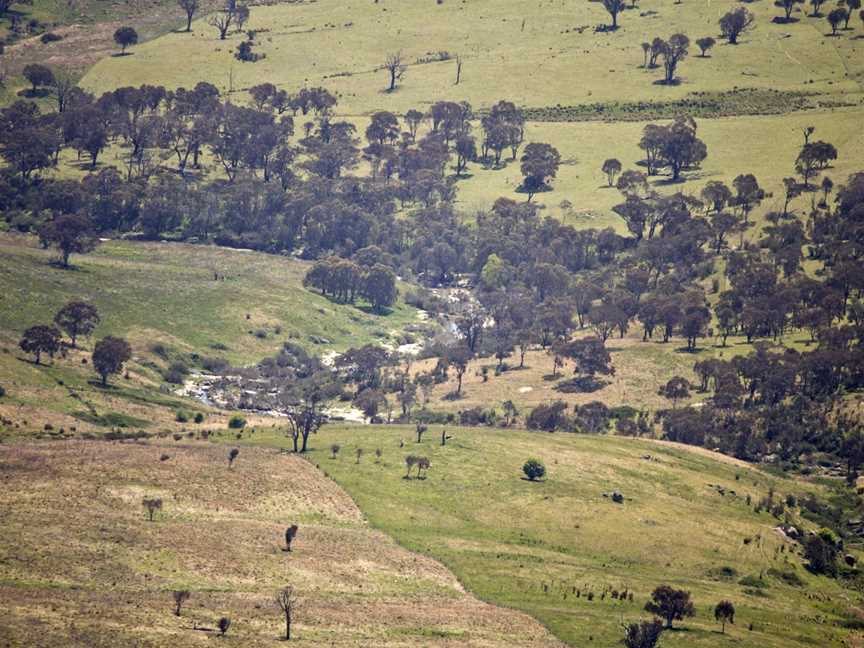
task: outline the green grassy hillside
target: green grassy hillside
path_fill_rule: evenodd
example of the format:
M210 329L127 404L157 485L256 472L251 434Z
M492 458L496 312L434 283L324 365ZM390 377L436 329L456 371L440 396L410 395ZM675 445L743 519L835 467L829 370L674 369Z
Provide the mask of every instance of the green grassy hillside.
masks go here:
M698 614L664 636L662 646L783 648L842 645L848 634L842 625L855 615L853 596L834 581L809 574L802 566L797 545L773 529L779 522L766 512L756 513L752 507L773 489L775 501L819 488L768 475L744 464L707 452L636 440L503 430L447 428L452 438L441 448L441 429L433 426L418 445L412 428L327 426L317 437L310 458L349 492L373 524L408 548L442 560L470 590L485 600L527 611L572 646L613 646L620 637L620 623L646 617L642 609L653 587L665 582L692 592ZM722 635L713 617L713 606L722 599L732 600L737 610L735 624ZM432 462L426 479L405 479L405 455L426 455ZM532 455L544 461L548 471L545 481L531 484L522 477L521 466ZM625 496L624 504L615 504L605 495L617 490ZM329 457L331 443L342 445L336 460ZM611 591L628 591L626 602L612 598ZM798 520L798 509L789 510L791 520ZM380 462L375 460L375 448L383 450ZM357 463L356 448L365 452Z
M128 427L159 425L173 428L176 409L204 407L161 392L162 378L157 370L178 358L195 367L195 358L222 358L238 366L253 364L277 352L283 343L289 340L319 354L369 342L391 342L405 326L417 322L417 311L399 302L388 315L376 315L357 307L337 305L301 286L307 265L295 260L247 251L195 245L106 241L91 255L73 257L74 269L63 270L50 263L55 253L39 249L34 238L6 235L0 238L0 341L6 352L0 354L0 383L8 393L0 402L0 413L27 429L41 429L46 422L57 428L77 425L86 430L90 427L72 415L90 411L90 418L116 412L131 416ZM50 322L58 309L75 298L93 302L103 318L93 337L117 335L127 338L134 347L129 379L116 376L113 389L105 390L91 383L96 376L84 362L92 349L92 341L83 340L83 349L54 360L49 366L37 366L17 348L20 335L29 326Z
M468 100L476 107L487 106L503 97L524 106L539 107L616 100L638 101L678 99L691 92L749 87L826 92L861 92L856 79L864 69L856 54L860 45L855 32L843 32L840 38L826 38L830 29L824 17L810 18L796 12L801 22L787 25L771 24L772 17L783 14L769 3L749 4L757 19L757 27L735 46L719 44L706 59L696 57L697 47L681 67L682 84L667 88L653 83L662 72L642 69L641 42L683 31L692 39L719 35L718 17L739 4L728 0L709 3L677 3L673 0L648 0L622 13L618 32L595 33L592 28L610 21L601 3L564 0L542 0L528 6L521 0L498 0L387 2L321 0L253 8L248 28L259 31L257 51L267 57L255 64L241 63L232 58L241 34L219 42L216 30L199 20L193 34L170 34L137 48L133 56L103 60L86 75L84 85L96 91L143 83L190 86L203 78L224 89L242 89L265 80L290 89L310 85L324 85L340 94L341 110L352 114L388 109L398 113L437 100ZM385 95L386 73L379 70L387 54L401 50L410 66L397 92ZM462 82L455 86L455 62L417 63L442 51L464 59Z
M0 445L3 484L0 501L4 514L4 533L0 535L0 607L3 611L0 644L17 648L41 645L85 647L145 646L149 648L222 645L279 646L284 622L274 600L277 590L292 584L300 598L290 646L453 646L556 648L561 645L531 618L482 603L465 592L453 576L438 563L407 551L380 532L371 529L348 495L302 459L265 450L244 448L230 470L225 448L205 443L154 445L69 441L63 443ZM164 506L149 523L142 502L142 497L161 498ZM179 617L174 615L172 591L186 589L191 594ZM285 527L300 525L291 553L283 552ZM233 621L225 639L216 640L216 623L224 615Z

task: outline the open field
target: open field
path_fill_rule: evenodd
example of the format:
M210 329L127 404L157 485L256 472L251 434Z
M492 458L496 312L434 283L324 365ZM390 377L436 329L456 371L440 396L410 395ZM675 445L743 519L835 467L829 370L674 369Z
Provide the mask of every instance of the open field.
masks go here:
M718 35L718 17L738 4L731 1L675 4L674 0L648 0L622 14L617 32L594 33L592 28L610 20L600 3L542 0L528 7L520 0L471 0L467 2L383 2L322 0L318 2L295 2L253 9L248 29L258 30L258 51L267 57L256 63L240 63L232 57L241 35L219 42L215 29L199 20L193 34L170 34L136 48L133 56L101 60L85 77L84 86L98 91L143 83L190 86L203 78L226 90L241 90L265 80L292 91L303 86L323 85L340 95L340 112L358 114L384 109L402 113L411 107L424 108L436 100L468 100L476 108L487 107L502 97L531 108L620 100L636 101L680 98L689 93L747 87L838 93L860 93L857 79L864 69L859 56L858 31L843 32L837 39L824 36L830 30L824 18L808 18L797 12L801 22L782 26L770 22L780 11L768 3L749 3L758 25L737 46L718 44L708 58L699 58L696 46L681 68L682 83L672 88L653 83L662 73L642 68L641 42L683 31L692 39ZM387 53L401 50L410 66L396 93L385 94L386 74L379 70ZM455 60L417 65L416 61L443 51L464 58L462 82L455 86Z
M348 491L373 524L409 549L440 559L479 598L528 612L573 646L613 646L620 636L620 623L644 617L642 606L653 587L664 582L692 591L697 617L677 624L681 629L664 636L662 646L710 647L731 645L762 648L840 646L849 633L839 624L854 616L854 597L833 581L812 575L802 568L797 545L772 530L779 522L766 512L756 514L743 500L749 494L755 503L773 488L776 499L820 489L816 486L772 477L735 460L648 441L502 430L447 428L452 438L441 448L439 426L433 426L418 445L412 427L325 427L314 440L310 459ZM711 612L715 603L727 597L737 608L736 624L722 636ZM532 484L521 477L521 463L533 455L546 462L547 481ZM407 454L428 456L432 465L426 479L404 479ZM633 602L612 599L611 590L633 592ZM617 489L626 500L621 506L602 495ZM342 445L336 460L329 457L331 443ZM268 443L284 446L285 440L275 436ZM358 465L355 458L356 447L365 450ZM380 463L375 460L374 449L383 449ZM261 435L253 443L269 441Z
M211 646L218 618L228 616L232 622L225 644L248 646L277 646L285 625L273 600L277 590L291 583L303 602L295 618L292 646L396 646L556 647L560 644L528 616L478 602L439 563L405 550L379 531L372 530L348 496L306 461L270 450L243 448L232 470L228 468L225 448L204 443L167 446L70 441L38 445L0 446L0 507L4 512L4 532L0 538L0 589L5 619L0 626L0 641L5 646ZM141 504L142 497L161 497L165 506L150 523ZM181 589L192 592L179 618L174 615L171 591ZM292 523L300 526L291 554L282 552L284 529Z
M795 161L803 141L802 128L815 125L814 138L833 143L838 149L838 161L824 173L837 184L843 184L849 175L864 168L864 139L859 126L862 113L858 110L843 109L834 111L793 113L788 115L744 116L698 120L698 136L707 144L708 156L698 171L688 175L685 183L669 184L665 175L653 178L653 188L665 193L676 191L697 195L706 182L718 180L730 184L738 174L754 173L765 190L772 193L753 214L757 221L768 211L783 209L782 179L795 175ZM551 192L539 194L534 200L546 206L544 213L556 216L565 223L578 228L613 227L626 234L623 222L610 208L623 201L620 191L608 187L601 169L604 160L617 157L625 168L637 169L645 154L638 146L645 122L568 122L530 122L526 130L526 141L552 142L558 148L565 163L561 166ZM478 165L472 166L473 177L459 184L458 205L468 213L487 208L500 196L523 199L516 191L521 181L518 162L511 162L504 170L486 170ZM794 208L806 213L812 194L805 194L792 203ZM759 239L759 230L750 230L746 237L751 240ZM561 207L563 200L573 205Z

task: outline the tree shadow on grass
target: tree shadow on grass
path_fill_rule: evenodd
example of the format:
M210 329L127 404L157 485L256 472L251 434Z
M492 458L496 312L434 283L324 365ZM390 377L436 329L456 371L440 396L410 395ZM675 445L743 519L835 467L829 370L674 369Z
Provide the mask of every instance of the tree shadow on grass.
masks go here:
M46 88L38 88L34 90L33 88L27 88L17 92L18 96L30 99L39 99L48 97L51 93L50 89Z

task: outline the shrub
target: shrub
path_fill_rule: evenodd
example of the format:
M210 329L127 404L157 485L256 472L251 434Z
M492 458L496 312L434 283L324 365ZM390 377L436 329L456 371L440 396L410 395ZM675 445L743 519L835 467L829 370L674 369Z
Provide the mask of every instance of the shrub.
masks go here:
M40 37L40 41L45 44L62 40L63 36L50 32L44 34Z
M184 411L178 410L175 417L176 422L182 423L186 423L189 419L189 414Z
M544 464L540 460L532 458L526 461L522 469L526 476L531 482L541 478L545 475L546 471Z
M538 429L551 432L560 429L569 427L569 421L565 414L567 407L566 402L558 401L553 403L540 405L533 410L529 416L526 423L529 429Z
M217 623L220 633L220 635L223 636L226 634L231 624L231 620L227 617L223 617L219 619L218 624Z
M245 428L247 424L247 420L239 414L234 414L230 419L228 423L228 429L241 429Z
M3 398L6 394L6 390L0 384L0 398Z
M201 412L197 412L194 417L194 422L198 424L202 423L205 419L205 415Z

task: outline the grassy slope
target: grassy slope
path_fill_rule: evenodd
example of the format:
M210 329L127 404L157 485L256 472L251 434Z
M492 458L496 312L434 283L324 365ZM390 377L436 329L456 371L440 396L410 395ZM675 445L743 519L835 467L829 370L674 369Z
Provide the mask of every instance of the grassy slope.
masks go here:
M681 30L694 38L715 33L717 17L738 3L675 4L673 0L647 0L638 11L657 13L640 17L634 9L624 12L621 29L614 33L575 32L575 27L601 24L607 17L600 4L545 1L529 13L517 0L473 1L469 3L380 3L324 1L253 8L250 28L260 28L259 49L267 58L254 64L239 63L232 56L240 35L218 42L213 29L200 20L193 34L170 34L136 48L134 56L102 59L85 77L82 85L96 92L142 82L190 86L203 78L228 91L230 81L240 101L246 101L245 89L264 80L292 90L307 85L323 85L340 96L339 112L357 121L362 133L366 115L381 108L401 113L410 108L423 108L438 100L470 101L475 108L484 108L504 97L528 108L610 101L674 101L694 92L720 92L740 87L825 93L825 99L857 102L861 95L857 80L864 74L856 31L844 32L837 38L825 38L826 20L802 16L797 24L779 25L769 22L779 11L767 2L747 5L757 16L757 28L737 46L718 44L707 58L692 55L681 65L682 84L672 87L653 84L660 71L641 69L641 41ZM696 193L707 180L730 180L740 173L754 172L767 190L779 193L782 177L793 174L802 126L816 125L816 137L836 144L841 158L829 173L837 183L863 165L859 109L822 109L789 115L745 116L700 120L700 132L710 153L698 175L685 184L658 188ZM644 122L531 123L526 132L527 141L548 141L560 149L564 162L552 192L538 197L550 213L575 226L624 228L609 208L621 199L617 191L607 189L600 168L605 158L616 157L630 168L642 157L637 145ZM500 195L522 198L515 190L521 180L517 163L502 170L485 170L474 164L471 178L460 182L459 203L466 213L486 208ZM409 62L441 50L464 56L465 64L463 83L453 86L454 61L411 65L397 93L383 93L384 72L375 72L387 53L401 48ZM566 199L574 208L559 207Z
M49 264L53 254L36 248L34 239L6 235L0 239L0 339L8 352L0 354L0 382L8 391L0 410L18 422L28 420L28 428L47 422L59 425L72 423L54 417L84 410L83 400L70 397L70 390L91 401L100 413L119 410L141 419L170 424L175 408L184 406L181 400L159 393L160 376L150 368L157 359L149 350L157 342L179 353L224 357L234 364L252 364L276 352L287 339L319 352L375 341L384 342L408 324L416 321L416 311L400 302L388 316L376 316L355 307L339 306L301 287L305 263L272 255L202 246L114 241L104 243L91 255L73 257L75 270L63 270ZM133 345L132 380L114 379L115 389L106 392L91 384L92 371L80 362L85 354L76 352L48 367L37 367L22 357L16 346L21 333L28 326L51 321L54 313L67 301L80 298L96 304L103 318L95 337L111 334L127 337ZM314 345L309 335L327 339L332 344ZM225 281L213 281L214 271L226 277ZM263 339L251 334L263 329L267 335ZM159 412L158 404L172 409ZM92 341L84 341L84 346L91 349Z
M232 619L227 645L275 646L285 628L272 596L288 583L298 589L302 603L295 619L294 643L301 646L450 646L555 648L559 644L532 619L484 604L465 593L451 574L439 564L406 551L383 534L370 529L359 510L343 491L302 459L244 447L232 470L227 467L225 448L205 443L162 446L71 441L40 445L0 445L0 505L4 512L4 533L0 535L0 642L5 646L160 647L212 645L216 621L223 615ZM152 524L145 519L141 498L162 497L165 507ZM173 615L171 591L185 588L192 592L180 618ZM295 522L300 528L291 554L281 551L285 527Z
M268 57L252 65L232 59L240 34L219 43L214 29L199 21L194 34L171 34L137 48L134 56L100 61L85 78L85 86L103 91L120 85L158 82L171 86L192 84L203 77L227 90L231 69L235 90L266 80L289 88L323 84L341 94L340 109L352 114L388 109L400 112L441 99L468 100L475 106L487 106L502 97L531 107L613 100L673 99L694 91L720 91L740 86L795 90L859 92L856 82L846 74L862 67L855 54L860 46L847 31L841 38L825 38L826 20L806 18L794 25L770 24L779 11L768 3L754 3L747 7L757 15L757 28L737 46L718 45L709 59L689 59L680 68L684 83L672 88L652 84L661 73L641 69L641 42L680 31L692 38L717 34L719 15L738 4L727 0L711 3L675 4L674 0L647 0L621 16L621 29L613 33L594 33L591 28L609 20L600 3L542 0L529 8L520 0L472 0L468 2L381 2L323 0L313 3L294 3L254 8L248 28L261 30L259 51ZM378 71L387 53L401 49L409 62L441 50L464 57L463 82L454 87L455 62L412 65L396 94L384 95L386 73ZM591 26L580 33L573 30L581 26Z
M650 591L659 583L670 583L691 590L698 610L695 618L679 624L686 629L664 636L663 646L784 648L840 645L848 633L834 624L854 604L851 596L832 581L806 573L793 543L783 540L771 529L778 522L766 513L755 514L742 499L748 493L757 501L773 486L779 498L809 488L787 480L775 479L736 462L650 442L569 435L541 435L516 431L451 428L447 447L439 446L440 428L431 428L421 446L414 443L412 428L327 427L318 435L311 458L349 492L373 524L408 548L442 560L480 598L526 611L574 646L612 646L620 635L620 622L645 617L642 607ZM739 578L758 575L770 568L794 572L806 582L806 588L791 587L766 574L762 595L747 594ZM722 636L712 618L713 605L725 597L735 602L737 623ZM405 480L404 458L409 453L427 455L433 463L427 480ZM549 471L547 482L532 484L521 478L520 466L531 455L543 459ZM634 603L599 599L606 588L634 591ZM732 566L739 575L730 581L710 577L711 569ZM627 499L620 507L601 495L616 489ZM343 446L338 459L330 459L327 448L335 441ZM383 462L374 462L373 449L383 448ZM354 460L357 446L366 451L358 466ZM720 496L710 484L725 486L728 495ZM596 596L591 603L584 597L589 590Z

